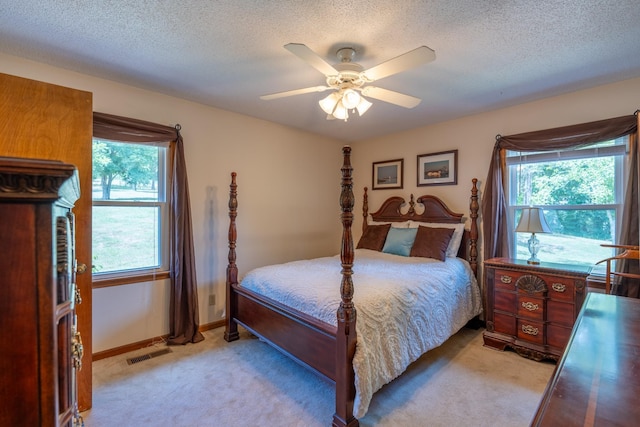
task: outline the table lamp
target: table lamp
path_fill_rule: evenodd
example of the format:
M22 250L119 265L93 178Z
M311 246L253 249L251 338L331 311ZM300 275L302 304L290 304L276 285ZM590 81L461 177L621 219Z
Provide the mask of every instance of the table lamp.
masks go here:
M523 208L519 223L516 228L515 232L528 232L532 233L530 238L528 241L528 246L531 256L527 261L528 264L540 264L540 260L537 257L539 246L539 241L536 237L535 233L549 233L551 230L546 221L542 209L535 207L530 207L528 208Z

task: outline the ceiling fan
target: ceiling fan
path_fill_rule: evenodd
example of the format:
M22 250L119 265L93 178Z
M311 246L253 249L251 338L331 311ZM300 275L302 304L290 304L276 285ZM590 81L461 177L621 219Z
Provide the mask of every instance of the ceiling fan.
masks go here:
M320 92L332 90L331 94L319 101L319 105L327 115L327 120L338 119L347 121L349 111L357 110L361 117L373 105L364 96L407 108L413 108L422 101L418 98L393 91L368 85L373 82L435 60L435 52L426 46L422 46L366 70L359 64L352 62L356 53L354 48L346 47L339 49L336 54L340 62L332 66L305 45L296 43L289 43L283 47L308 63L326 76L326 85L310 87L265 95L259 97L264 100L268 100L314 92Z

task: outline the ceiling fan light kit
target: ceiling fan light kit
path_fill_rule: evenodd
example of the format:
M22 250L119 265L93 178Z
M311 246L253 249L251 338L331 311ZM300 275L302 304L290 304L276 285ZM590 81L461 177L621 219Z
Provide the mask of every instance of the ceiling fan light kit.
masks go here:
M435 60L435 52L426 46L422 46L397 57L365 70L359 64L352 62L356 52L353 48L347 47L339 49L337 53L340 63L332 66L305 45L293 43L283 46L288 50L311 65L326 76L326 86L317 86L260 96L264 100L270 100L290 96L314 92L333 90L331 94L319 101L320 108L327 114L327 120L339 119L347 122L350 110L362 116L373 104L362 96L362 95L407 108L413 108L422 101L418 98L381 88L368 86L369 83L426 63Z
M353 114L356 110L361 117L373 104L363 97L354 89L349 88L332 93L318 102L322 109L327 115L327 120L339 119L347 121L349 116L349 109Z

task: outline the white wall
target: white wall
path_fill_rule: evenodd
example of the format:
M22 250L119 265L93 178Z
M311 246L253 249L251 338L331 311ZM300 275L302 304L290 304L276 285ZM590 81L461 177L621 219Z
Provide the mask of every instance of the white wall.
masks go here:
M636 78L511 107L462 118L405 132L352 144L356 201L361 201L364 186L371 188L371 178L372 162L404 158L404 190L381 190L369 191L369 205L371 209L377 208L383 200L392 195L404 195L406 200L412 192L416 197L426 194L432 194L442 198L454 212L464 213L467 220L469 215L469 201L472 177L479 180L481 197L488 171L489 162L497 134L507 135L558 127L633 114L640 106L640 78ZM457 185L417 187L417 156L422 154L458 149L458 170ZM360 230L362 221L360 202L355 208L356 219L353 230Z
M271 263L339 253L341 226L339 219L338 194L342 161L341 142L260 120L168 96L11 56L0 54L0 72L93 92L94 111L126 116L167 125L182 124L190 192L199 299L200 325L222 319L225 297L225 275L228 251L228 196L231 171L238 172L238 264L241 274L251 268ZM147 283L97 289L93 293L93 353L162 335L168 333L169 281L156 281ZM211 294L217 299L214 307L207 305Z

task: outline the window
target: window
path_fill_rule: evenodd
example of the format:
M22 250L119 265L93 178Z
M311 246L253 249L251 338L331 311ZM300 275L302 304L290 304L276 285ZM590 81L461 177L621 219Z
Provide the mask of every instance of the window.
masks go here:
M168 245L167 166L167 150L170 143L153 145L111 141L93 138L93 186L92 190L93 208L93 273L96 280L149 275L168 271Z
M518 223L522 207L533 206L541 207L552 232L548 234L536 234L541 243L537 257L546 262L591 265L600 260L611 256L611 249L600 246L618 241L624 194L624 171L628 136L568 151L522 153L507 151L508 183L508 209L513 231ZM530 234L515 233L514 257L527 260L530 256L527 244Z

